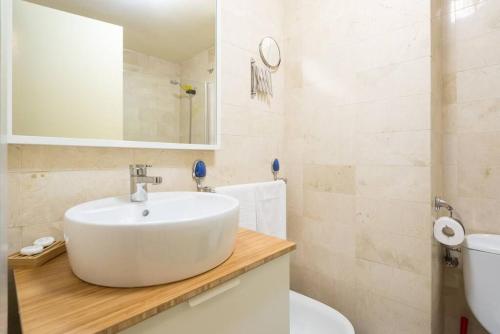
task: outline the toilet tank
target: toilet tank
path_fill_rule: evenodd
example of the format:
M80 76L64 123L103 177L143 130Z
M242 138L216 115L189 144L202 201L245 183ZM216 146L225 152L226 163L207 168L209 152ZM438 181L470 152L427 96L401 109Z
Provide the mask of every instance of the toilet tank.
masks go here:
M491 333L500 333L500 235L478 234L467 235L464 245L463 254L463 265L464 283L466 298L470 308L480 323Z

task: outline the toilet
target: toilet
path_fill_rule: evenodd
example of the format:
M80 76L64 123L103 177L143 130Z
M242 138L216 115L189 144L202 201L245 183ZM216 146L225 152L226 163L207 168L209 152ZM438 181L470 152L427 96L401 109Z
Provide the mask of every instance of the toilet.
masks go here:
M313 299L290 290L290 334L354 334L355 332L353 327L349 320L339 312L332 308Z
M463 264L464 284L466 299L470 308L477 319L489 333L500 333L500 289L497 288L500 281L500 235L482 234L472 234L465 237L463 253Z

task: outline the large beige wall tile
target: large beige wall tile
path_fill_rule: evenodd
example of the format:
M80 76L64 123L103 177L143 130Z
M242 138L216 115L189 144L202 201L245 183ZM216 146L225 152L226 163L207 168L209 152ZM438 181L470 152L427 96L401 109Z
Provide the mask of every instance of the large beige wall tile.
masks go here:
M456 73L457 96L457 100L459 103L468 102L481 99L492 99L498 97L498 90L496 89L500 84L500 65L495 65L493 66L459 72Z
M479 36L476 38L466 39L457 43L456 44L456 57L457 61L456 68L457 71L462 71L477 68L481 68L494 65L500 65L500 49L497 47L500 42L500 30L493 30L493 31ZM482 52L477 53L477 50L481 50ZM500 18L500 9L498 12Z
M465 222L467 223L467 233L491 233L500 234L500 225L498 222L498 217L500 217L500 201L496 199L490 199L482 197L480 198L458 197L457 200L457 206L460 208L466 208L466 210L460 210L460 214Z
M427 312L431 301L430 280L429 276L416 274L405 270L401 270L393 267L378 263L359 259L356 263L357 288L365 291L369 291L376 295L391 299L417 309L423 312Z
M497 1L491 0L487 0L483 1L479 1L469 6L463 6L464 8L455 10L456 39L460 41L474 38L478 38L483 35L494 31L498 29L498 25L495 24L500 17L500 5Z
M347 194L355 194L355 176L356 172L354 166L323 165L305 165L303 173L304 190L310 190L336 193Z
M430 72L430 57L423 57L416 60L385 66L357 73L357 81L359 84L355 98L356 100L351 102L359 102L375 100L379 100L385 98L395 98L405 96L429 93L431 92ZM411 78L411 80L404 80L404 78Z
M500 166L500 132L483 132L481 133L464 133L458 135L458 163L460 164L490 166Z
M83 170L103 169L124 167L128 165L132 159L132 150L128 149L106 148L70 147L49 146L29 145L20 146L18 145L16 149L21 157L21 163L19 168L24 171Z
M356 235L356 256L357 258L382 264L422 275L430 275L430 261L431 257L430 246L431 245L430 238L424 239L403 236L383 231L379 231L375 228L368 228L365 226L358 228Z
M448 119L446 126L446 130L452 132L475 132L500 131L500 99L495 98L493 99L476 100L459 104L454 106L452 105L447 106L445 115Z
M361 133L356 136L356 157L358 165L385 165L408 166L429 166L431 157L430 152L430 135L429 131L415 131L411 132L401 132L379 133L372 134L370 133Z
M361 71L417 59L427 56L430 56L431 52L429 42L431 33L428 22L424 20L416 22L395 30L390 30L385 33L369 39L363 40L349 49L351 57L351 62L355 64L356 70ZM370 57L365 56L370 53Z
M430 237L432 223L428 204L424 203L396 200L391 200L357 197L356 200L356 222L359 229L368 229L372 228L382 232L409 237L425 239Z
M313 244L305 247L310 247L310 249L317 249L318 246L323 246L325 251L335 254L342 254L350 256L354 258L356 242L356 229L354 224L349 225L317 220L313 220L308 218L303 218L301 223L305 225L302 230L303 236L299 237L301 241L312 241ZM318 257L318 259L325 258L323 257Z
M500 167L476 166L478 165L469 164L471 165L459 165L458 172L458 190L459 196L478 198L495 199L500 200L500 189L498 185L500 181Z
M355 333L364 334L379 334L396 333L415 334L430 333L430 314L391 299L377 295L369 291L365 290L358 293L360 299L357 309L358 326Z
M303 213L304 217L317 220L339 224L343 224L352 225L355 219L355 197L351 195L347 195L328 192L305 190L303 196Z
M358 166L356 169L356 190L358 195L369 198L402 200L422 202L426 202L429 200L430 188L430 167L394 166Z
M371 102L356 105L357 118L356 119L357 131L360 133L373 133L422 130L430 130L430 115L427 111L430 101L430 96L426 94L415 95Z

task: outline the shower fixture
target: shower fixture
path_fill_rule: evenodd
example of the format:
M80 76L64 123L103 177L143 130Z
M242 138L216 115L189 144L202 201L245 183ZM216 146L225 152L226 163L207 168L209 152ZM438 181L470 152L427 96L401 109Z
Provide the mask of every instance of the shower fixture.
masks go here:
M188 94L189 98L189 143L192 143L192 124L193 102L192 100L193 98L196 94L196 89L195 89L190 86L185 89L186 94ZM182 89L184 89L183 85L182 87L181 85Z
M170 83L170 84L175 85L180 87L180 89L186 93L188 98L189 98L189 143L192 143L192 116L193 100L192 102L193 97L197 94L197 92L196 88L188 84L184 84L178 80L172 79L171 78ZM184 96L180 96L181 99Z

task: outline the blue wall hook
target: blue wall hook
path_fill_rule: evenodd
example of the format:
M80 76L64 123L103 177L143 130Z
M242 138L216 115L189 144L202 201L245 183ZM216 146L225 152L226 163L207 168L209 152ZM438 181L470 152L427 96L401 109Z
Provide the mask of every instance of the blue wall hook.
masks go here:
M193 162L192 172L192 176L195 182L196 182L197 190L199 192L215 192L215 189L211 187L207 186L203 186L202 183L203 179L205 178L207 174L207 170L205 162L201 160L197 160Z
M201 160L197 160L194 165L193 172L193 176L197 178L202 178L206 177L206 166L205 162Z
M285 178L280 178L279 175L280 167L280 163L278 159L276 158L275 158L272 163L271 168L274 180L276 181L281 180L286 183L287 183L287 179Z
M274 159L273 163L272 164L272 168L273 172L279 172L280 168L280 164L278 159Z

